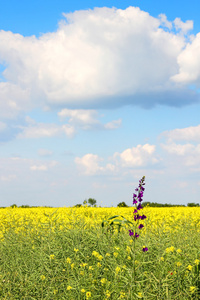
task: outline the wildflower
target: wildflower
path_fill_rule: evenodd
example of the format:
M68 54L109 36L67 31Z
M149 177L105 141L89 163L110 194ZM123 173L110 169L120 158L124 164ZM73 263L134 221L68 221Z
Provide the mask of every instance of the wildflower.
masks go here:
M90 270L93 270L93 267L91 266L90 265L88 269Z
M197 265L199 264L199 260L197 259L193 262Z
M118 252L114 252L113 254L117 259L118 255Z
M119 273L121 269L119 268L121 267L116 267L115 271L117 275Z
M141 224L138 226L138 229L142 229L144 226L145 225Z
M56 256L52 254L51 256L50 254L50 259L52 259L52 261L55 257Z
M81 289L81 292L84 293L85 293L85 289Z
M75 264L73 262L71 265L71 269L73 269Z
M73 288L71 286L67 286L67 290L71 290Z
M143 295L140 291L138 294L139 299L140 298L144 297L143 296Z
M41 280L45 280L46 277L43 275L40 276Z
M183 251L181 249L177 249L177 253L181 253Z
M99 255L98 258L100 261L104 258L103 257L102 255Z
M106 255L104 256L109 257L110 255L110 253L106 253Z
M98 261L97 266L98 267L99 267L100 269L101 265Z
M70 264L71 263L71 259L68 257L66 260L66 262Z
M191 271L193 267L192 265L188 265L187 268L187 269Z
M161 257L160 260L163 261L164 261L164 257Z
M76 253L80 250L79 249L74 248L74 250Z
M106 282L107 281L106 278L102 278L101 281L101 283L103 286Z
M125 292L120 292L120 298L119 296L120 299L125 298L125 294L126 296Z
M131 257L129 256L126 258L129 260L131 260Z
M144 252L148 251L148 248L144 246L143 245L142 251Z
M86 298L90 298L91 296L91 292L86 292Z
M195 286L191 286L190 288L190 292L193 293L195 292L196 288Z
M109 298L110 298L111 294L108 289L106 292L106 297Z
M55 290L53 291L54 295L58 293L58 290Z
M126 250L129 254L131 252L131 248L128 246L127 245Z
M177 267L179 267L183 264L180 262L178 262L176 263Z

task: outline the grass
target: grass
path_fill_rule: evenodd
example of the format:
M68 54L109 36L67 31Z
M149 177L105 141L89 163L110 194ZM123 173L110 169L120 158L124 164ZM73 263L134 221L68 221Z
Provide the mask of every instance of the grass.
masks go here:
M144 299L148 300L155 299L200 299L200 277L199 273L200 247L198 220L192 223L190 218L181 225L177 221L171 222L170 231L165 231L161 225L156 226L156 216L154 226L146 219L146 228L138 239L134 241L129 235L128 228L124 228L121 233L110 233L102 230L101 225L89 228L83 217L76 220L70 229L66 226L61 227L56 217L60 212L56 212L53 219L49 214L49 221L43 225L33 226L28 217L21 221L22 230L18 230L16 219L9 223L4 220L4 235L0 242L0 299L25 299L29 300L34 299L65 299L69 300L88 299L97 299L101 300L108 299ZM142 252L142 246L148 246L148 252ZM92 223L92 212L89 216Z

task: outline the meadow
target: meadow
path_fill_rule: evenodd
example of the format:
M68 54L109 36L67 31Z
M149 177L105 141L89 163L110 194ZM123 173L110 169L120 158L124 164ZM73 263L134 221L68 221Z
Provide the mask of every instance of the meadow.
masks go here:
M114 300L119 299L200 299L200 211L200 207L181 207L159 208L144 207L143 212L147 218L141 221L144 226L140 231L140 236L136 239L129 235L131 226L125 224L119 233L117 229L111 230L107 227L101 228L101 222L114 215L121 215L134 223L133 212L133 207L125 208L114 207L108 208L82 206L78 208L74 207L52 208L13 208L9 207L0 209L0 299L59 299L75 300L82 299L110 299ZM144 247L148 247L148 251L142 251Z

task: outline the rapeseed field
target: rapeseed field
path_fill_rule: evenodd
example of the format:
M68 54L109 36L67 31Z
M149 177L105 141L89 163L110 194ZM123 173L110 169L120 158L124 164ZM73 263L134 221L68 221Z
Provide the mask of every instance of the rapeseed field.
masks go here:
M121 216L134 223L133 207L124 208L112 207L107 208L82 206L78 208L74 207L50 208L39 207L35 208L0 208L0 299L67 299L71 300L84 299L171 299L200 299L200 207L142 208L146 218L140 221L140 236L135 240L131 235L131 225L126 222L119 232L117 226L111 231L108 226L101 226L103 220L107 220L114 215ZM119 220L124 218L118 216Z

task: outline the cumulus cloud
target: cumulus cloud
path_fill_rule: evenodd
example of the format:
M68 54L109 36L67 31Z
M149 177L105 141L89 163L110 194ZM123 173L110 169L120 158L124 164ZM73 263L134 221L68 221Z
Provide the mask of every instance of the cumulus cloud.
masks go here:
M69 124L73 126L84 130L93 129L110 129L108 130L117 129L121 124L121 119L117 120L114 120L106 124L102 124L97 118L98 118L98 112L95 110L88 110L80 109L76 110L68 109L62 109L58 114L58 115L61 119L62 120L66 118L70 119L68 120Z
M190 103L198 100L199 96L191 91L187 90L187 97L185 88L176 86L177 81L188 81L192 74L192 80L199 80L199 38L198 34L192 44L188 44L184 34L193 27L190 21L183 22L178 18L171 24L163 14L160 18L155 18L135 7L130 7L124 10L104 7L92 10L78 11L68 14L64 14L67 20L60 23L57 31L45 34L38 38L34 36L26 37L10 32L0 31L0 61L5 67L3 74L6 82L0 82L0 112L3 117L10 118L23 111L35 107L65 107L77 109L116 106L131 104L146 106L152 106L157 103L162 103L170 105ZM190 67L190 59L194 67ZM166 93L172 97L165 97ZM174 31L174 26L178 31Z
M101 174L106 172L109 173L111 172L116 173L120 171L125 168L133 168L144 167L157 164L160 160L155 153L155 145L144 144L146 145L139 145L130 149L126 149L121 153L116 152L110 159L114 163L108 163L100 166L104 160L97 155L93 154L87 154L82 157L75 157L75 161L80 171L87 175Z
M174 141L191 141L200 142L200 125L196 126L193 126L185 128L180 129L176 129L168 131L163 132L160 136L160 138L163 137L167 139L168 143L170 143Z
M135 147L124 150L122 153L117 153L117 151L114 155L114 158L119 162L122 167L140 167L145 166L151 164L155 164L159 162L159 160L154 154L156 146L155 148L155 145L144 144L146 145L138 145Z

